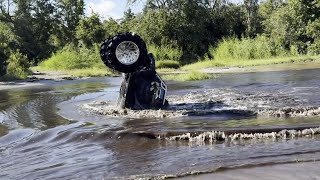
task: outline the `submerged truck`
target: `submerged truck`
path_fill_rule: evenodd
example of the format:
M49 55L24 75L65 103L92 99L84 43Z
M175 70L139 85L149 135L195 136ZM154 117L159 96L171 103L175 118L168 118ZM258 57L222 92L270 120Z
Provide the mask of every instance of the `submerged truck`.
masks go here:
M124 78L121 84L119 97L117 105L121 108L127 108L136 110L149 109L160 109L168 106L168 101L166 100L167 86L156 71L155 64L155 60L153 54L148 52L146 44L140 36L131 32L126 32L124 33L120 33L105 40L101 45L100 54L102 60L107 67L122 73Z

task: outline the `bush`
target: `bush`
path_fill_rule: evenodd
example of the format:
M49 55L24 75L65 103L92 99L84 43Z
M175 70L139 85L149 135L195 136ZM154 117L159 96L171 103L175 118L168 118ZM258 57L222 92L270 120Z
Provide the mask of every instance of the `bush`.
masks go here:
M309 45L308 50L308 55L320 55L320 39L318 40L316 40L313 44Z
M288 50L274 42L269 38L263 35L260 35L253 39L247 38L238 39L236 38L231 38L225 39L219 43L216 49L210 48L210 52L214 55L217 60L239 60L262 59L268 59L274 57L294 56L298 55L296 47L293 46Z
M182 52L181 49L178 49L167 46L157 46L152 44L148 46L148 51L152 53L154 56L156 61L162 61L167 60L178 61L180 60L182 56Z
M105 67L102 62L100 58L99 51L99 49L97 45L93 46L95 47L89 49L89 48L82 47L77 49L76 48L71 46L67 46L53 55L52 57L45 61L41 63L40 62L40 66L46 69L51 70L66 70L79 69L95 67Z
M6 76L9 77L11 77L13 79L26 79L29 74L30 74L30 69L29 71L30 64L27 57L19 52L20 51L14 51L16 52L11 52L11 53L8 60L7 72Z
M156 61L156 68L171 68L176 69L180 67L180 63L176 61L170 60L163 60L161 61Z

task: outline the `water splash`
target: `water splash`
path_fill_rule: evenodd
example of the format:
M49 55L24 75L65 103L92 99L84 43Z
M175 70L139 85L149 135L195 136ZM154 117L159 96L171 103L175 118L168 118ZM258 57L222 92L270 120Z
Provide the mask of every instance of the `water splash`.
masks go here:
M304 101L284 94L273 94L269 93L252 94L236 92L235 90L225 89L211 89L210 90L193 92L182 96L169 96L168 99L170 106L164 109L156 110L141 110L119 109L113 103L107 102L95 102L82 105L84 109L108 116L130 118L175 118L185 116L228 115L232 119L236 117L255 117L259 116L264 117L282 118L295 117L320 117L320 107L316 106L307 106Z
M283 139L301 137L320 135L320 127L317 128L310 128L299 130L292 129L290 130L285 129L280 131L253 133L255 132L249 133L225 132L223 131L213 131L197 133L198 132L192 133L185 133L180 135L170 136L162 136L160 135L156 138L174 141L185 140L192 142L203 142L207 141L211 142L224 141L234 141L238 140L255 139L272 139L274 140L279 139Z

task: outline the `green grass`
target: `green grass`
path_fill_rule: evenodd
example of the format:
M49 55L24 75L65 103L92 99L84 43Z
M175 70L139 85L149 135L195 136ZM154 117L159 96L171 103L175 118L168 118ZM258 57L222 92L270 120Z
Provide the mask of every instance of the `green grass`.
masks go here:
M203 80L207 79L216 78L216 75L204 73L196 71L190 71L190 72L183 74L170 74L162 75L162 78L166 80L181 81L192 81Z
M245 67L250 66L269 65L278 64L291 63L295 63L309 61L313 61L320 60L320 56L299 56L295 57L282 57L266 59L261 59L241 60L236 59L232 60L224 60L226 61L220 60L208 60L201 61L181 67L181 70L194 70L211 67Z
M59 71L64 73L70 75L77 77L89 77L106 76L110 76L114 74L111 70L104 65L100 58L98 45L90 49L86 48L77 48L68 46L54 54L52 57L40 63L38 67L34 67L33 70L44 71Z
M275 40L269 38L264 35L259 35L253 39L251 38L240 38L242 39L234 38L228 38L221 40L216 48L209 48L209 52L214 55L215 59L220 60L224 60L241 59L245 60L258 59L269 59L275 57L279 57L298 56L298 47L292 46L288 49L278 42L273 41Z
M168 46L157 46L153 44L150 44L148 47L148 52L152 53L153 54L156 61L161 61L168 60L179 61L182 55L182 50L180 49L175 48Z
M183 70L191 70L204 68L211 67L240 67L249 66L268 65L286 63L290 63L299 62L307 60L315 60L320 59L320 56L315 56L299 55L298 50L295 46L291 46L290 49L285 49L282 44L275 42L271 39L263 35L260 35L253 39L247 38L236 39L238 38L230 38L224 39L220 42L216 48L210 47L208 52L214 56L214 60L205 57L203 61L201 61L191 64L186 65L181 68Z
M176 61L170 60L164 60L160 61L156 61L156 68L160 68L159 69L163 68L167 68L176 69L180 67L180 63Z
M100 66L103 64L100 58L99 51L97 47L91 48L92 49L84 48L77 48L69 46L68 46L63 49L59 51L56 53L51 57L45 61L39 64L41 67L52 70L66 70L77 69L90 68L96 66Z
M163 73L168 72L172 72L177 70L178 69L170 68L159 68L155 70L158 72L162 72Z

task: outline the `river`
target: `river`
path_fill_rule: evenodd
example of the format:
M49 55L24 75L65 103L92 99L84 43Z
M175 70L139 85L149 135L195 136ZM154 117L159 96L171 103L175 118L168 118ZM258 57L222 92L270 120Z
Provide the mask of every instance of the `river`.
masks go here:
M193 82L168 82L169 92L170 113L178 112L178 116L153 116L157 111L148 112L143 117L131 115L125 116L103 113L85 108L86 104L101 102L114 105L117 99L121 78L117 77L112 78L108 77L56 82L52 81L44 81L42 86L9 89L0 91L0 179L123 179L185 177L196 174L222 172L229 169L266 166L299 162L318 162L320 158L320 137L314 133L293 136L286 132L287 136L242 138L238 136L231 140L227 137L238 133L256 133L279 132L284 129L299 130L320 127L320 116L316 111L320 104L320 74L318 69L246 73L224 75L215 79ZM217 134L224 132L223 138L217 138ZM190 111L180 113L185 107ZM303 113L310 109L312 113ZM287 113L282 116L282 110Z

